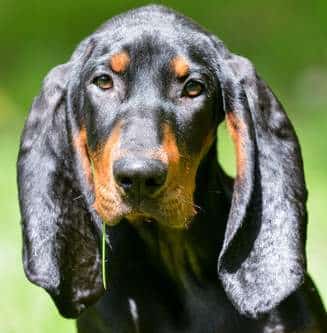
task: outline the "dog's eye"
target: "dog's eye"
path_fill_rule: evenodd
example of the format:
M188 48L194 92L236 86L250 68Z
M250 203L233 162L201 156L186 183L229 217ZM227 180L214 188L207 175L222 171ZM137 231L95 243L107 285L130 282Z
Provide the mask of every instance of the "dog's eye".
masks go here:
M93 80L93 83L100 88L104 90L107 90L112 88L113 87L113 83L112 78L108 75L104 74L97 77Z
M203 84L199 82L194 80L190 80L185 84L182 95L184 96L193 98L198 96L203 92L204 88Z

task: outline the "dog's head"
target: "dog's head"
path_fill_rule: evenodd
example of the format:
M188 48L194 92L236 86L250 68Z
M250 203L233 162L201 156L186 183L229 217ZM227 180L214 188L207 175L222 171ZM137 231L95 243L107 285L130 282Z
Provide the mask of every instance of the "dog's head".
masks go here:
M73 139L84 163L84 172L88 175L95 199L93 206L102 219L110 225L117 224L123 217L133 221L153 221L174 227L185 227L195 213L193 206L193 194L195 186L195 177L199 163L214 141L218 120L223 118L222 106L217 113L220 90L213 61L214 53L204 52L209 46L210 40L207 35L195 34L193 27L176 28L173 21L177 19L173 13L164 12L170 24L161 17L162 10L150 9L142 13L141 19L135 20L128 15L109 23L92 36L83 47L87 49L86 54L79 59L79 68L75 72L75 78L68 88L70 96L79 96L83 100L77 105L72 107L72 114L78 130L73 133ZM145 13L152 11L154 16L150 21Z
M79 45L69 62L54 69L47 76L41 93L34 103L24 130L18 164L18 178L24 238L24 266L29 279L47 289L64 315L76 316L88 305L93 303L103 293L100 275L97 229L103 221L112 226L126 218L131 223L151 222L179 228L186 228L196 213L193 201L198 167L215 141L217 125L225 118L236 148L237 158L237 174L224 244L219 257L218 272L228 296L240 312L252 315L268 311L298 287L302 280L305 268L304 241L306 195L299 147L293 130L280 105L268 87L256 74L252 65L247 59L231 54L219 40L189 20L163 7L148 6L112 19Z

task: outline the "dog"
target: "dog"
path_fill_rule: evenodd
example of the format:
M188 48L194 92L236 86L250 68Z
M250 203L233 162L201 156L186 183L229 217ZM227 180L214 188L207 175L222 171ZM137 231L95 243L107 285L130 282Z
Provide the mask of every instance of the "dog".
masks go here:
M306 270L305 242L307 217L306 208L307 191L305 185L300 147L293 128L280 103L249 60L230 52L220 40L191 20L163 6L150 5L114 17L80 43L68 62L51 70L44 81L40 95L35 99L23 132L18 160L18 185L23 234L23 264L28 279L48 291L62 315L69 318L77 318L78 333L183 332L191 333L236 332L280 333L285 332L327 332L325 311L317 291ZM237 174L233 180L225 173L217 160L217 126L225 120L235 146ZM101 247L103 222L106 226L105 247ZM105 269L101 269L101 260L105 260Z

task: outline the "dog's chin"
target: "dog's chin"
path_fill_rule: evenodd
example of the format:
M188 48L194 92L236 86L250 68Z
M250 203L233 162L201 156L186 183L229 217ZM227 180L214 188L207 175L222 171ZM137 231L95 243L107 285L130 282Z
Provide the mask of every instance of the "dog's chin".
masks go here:
M187 229L190 223L182 223L180 222L163 220L163 219L146 214L145 215L141 214L132 214L125 217L126 220L133 225L137 226L141 226L145 224L156 224L160 227L162 228L181 229Z
M147 224L156 224L161 227L165 228L180 229L187 229L191 223L192 217L180 217L175 215L174 218L167 218L142 211L130 209L130 210L118 213L114 216L109 219L104 217L103 218L106 223L111 226L115 226L124 220L128 221L132 225L138 227Z
M96 210L108 226L114 226L118 224L123 220L127 221L131 224L137 226L141 226L145 224L156 224L162 228L181 229L187 229L190 225L196 213L193 204L185 205L181 205L179 201L173 200L168 201L166 205L164 204L153 201L143 201L135 203L135 202L124 200L120 200L114 203L111 201L99 200L99 204L94 206Z

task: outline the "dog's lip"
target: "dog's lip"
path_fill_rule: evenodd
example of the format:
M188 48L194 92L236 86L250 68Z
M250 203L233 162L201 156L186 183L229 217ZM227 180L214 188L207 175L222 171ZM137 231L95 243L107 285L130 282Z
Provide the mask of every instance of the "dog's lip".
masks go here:
M133 200L129 198L125 199L124 201L123 199L124 204L127 209L123 214L125 218L133 220L141 220L139 219L148 220L153 220L157 218L153 215L157 215L156 212L158 203L158 199L153 200L152 198L143 198L139 200Z
M111 226L114 226L118 224L123 220L126 220L132 223L148 222L149 223L155 222L159 222L160 216L155 215L155 207L149 203L144 200L138 203L122 201L120 205L120 209L115 212L115 214L108 216L99 214L105 223Z
M129 222L134 223L144 222L148 223L152 223L156 221L156 219L152 216L144 212L138 211L131 211L131 212L125 215L124 218L128 220Z
M109 220L105 219L104 220L108 225L113 226L118 225L121 221L126 220L134 224L147 223L151 223L159 221L154 217L146 213L138 211L129 211L129 212L118 214L114 217Z

